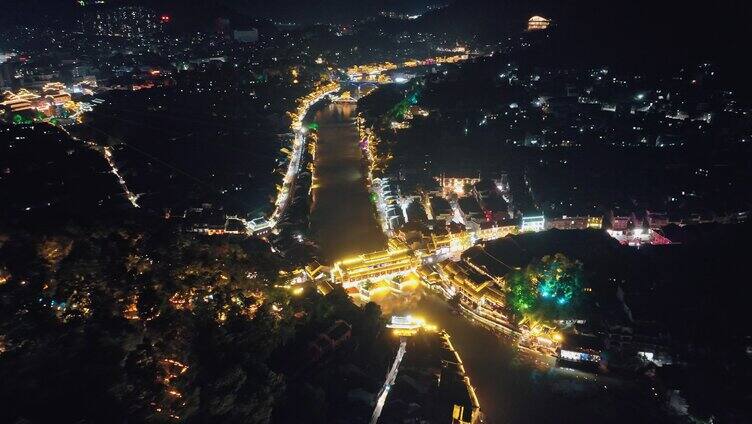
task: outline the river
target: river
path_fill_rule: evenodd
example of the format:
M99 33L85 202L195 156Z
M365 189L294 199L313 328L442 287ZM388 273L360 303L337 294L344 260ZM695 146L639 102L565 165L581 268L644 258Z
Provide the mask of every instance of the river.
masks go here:
M331 104L315 112L313 119L319 126L315 162L315 176L311 214L311 222L312 236L319 244L323 258L330 262L355 254L384 249L386 245L386 239L376 219L375 211L363 178L362 155L358 145L358 136L355 124L356 104Z
M434 294L427 294L420 299L409 312L420 315L449 333L470 377L485 416L484 423L634 423L667 422L666 417L649 397L650 393L640 388L634 383L607 375L600 375L555 367L553 359L520 352L509 342L499 338L491 332L467 319L452 313L448 305Z
M509 342L500 339L491 332L452 312L446 303L433 294L417 293L414 298L392 299L396 307L381 304L385 311L417 314L447 330L462 358L485 415L484 423L585 423L596 422L623 423L666 422L645 393L632 384L613 377L553 367L553 360L521 353ZM317 111L312 119L319 124L319 137L315 162L315 184L311 217L312 234L319 244L325 259L333 260L354 254L383 249L387 240L379 227L363 178L357 132L354 122L356 106L349 104L332 104Z

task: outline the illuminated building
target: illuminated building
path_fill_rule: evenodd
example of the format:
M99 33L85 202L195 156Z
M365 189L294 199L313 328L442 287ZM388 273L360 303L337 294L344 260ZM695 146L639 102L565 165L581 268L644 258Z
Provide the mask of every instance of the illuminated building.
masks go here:
M501 312L505 303L505 296L502 289L503 280L492 276L483 269L475 265L467 259L457 262L447 261L440 263L439 268L443 273L447 283L451 286L451 292L459 293L465 302L470 304L475 308L483 307L492 311Z
M480 176L476 177L448 177L442 176L436 178L442 188L443 196L448 197L453 194L455 194L461 198L470 194L466 188L474 185L480 182Z
M600 364L602 351L602 345L598 337L581 334L567 334L564 338L562 345L559 351L558 358L561 361L573 363L581 363L595 365Z
M400 198L398 186L385 177L383 178L373 178L371 190L375 197L377 210L379 213L384 231L392 231L399 227L404 223L405 219L400 203Z
M45 94L45 99L49 100L53 105L57 106L61 106L72 100L70 94L64 91L60 91L55 93Z
M671 244L673 242L657 231L652 229L634 228L635 229L623 230L606 230L607 233L618 241L623 245L638 247L644 244L661 245Z
M548 229L572 230L597 229L602 229L602 217L588 216L576 216L572 217L564 215L560 218L549 218L545 223L545 227Z
M353 98L350 91L345 91L339 96L334 98L333 101L336 103L357 103L357 99Z
M21 89L16 93L9 91L3 92L3 100L0 104L7 111L12 112L19 112L33 109L34 104L40 97L40 96L25 89Z
M45 94L49 93L60 92L66 90L66 88L64 84L59 82L49 82L51 83L47 83L43 86L42 90Z
M404 274L410 271L418 266L420 261L413 255L407 247L402 247L398 248L392 247L386 250L364 254L335 263L331 271L332 279L335 283L341 284L346 287L351 287L360 282L372 279L384 278Z
M252 220L247 223L247 226L251 234L259 234L268 232L272 226L272 222L263 217L259 217Z
M478 238L486 241L493 240L504 237L510 234L515 234L519 231L519 227L516 225L504 225L497 222L482 222L479 227L477 234Z
M548 28L552 21L548 19L541 16L536 16L531 17L528 21L527 30L532 31L544 30Z
M557 356L557 350L560 346L560 344L563 339L562 335L555 326L546 323L530 316L526 315L518 324L518 328L520 332L520 338L518 342L519 346L524 347L531 348L538 351L547 353L552 356Z
M448 64L457 63L461 61L467 60L469 56L466 54L460 54L462 55L442 56L434 58L435 63L442 64Z
M211 235L224 235L225 233L224 226L215 225L209 224L197 224L188 231L195 232L200 234Z
M410 106L408 110L405 114L405 119L412 119L416 116L427 117L431 114L430 113L424 109L418 106L414 105Z
M311 280L317 280L321 278L327 274L328 268L322 265L317 261L313 261L313 262L305 266L304 269L306 276Z
M637 225L637 218L633 215L622 216L618 216L614 215L615 216L611 216L611 229L619 231L628 229L629 227Z
M442 282L441 277L432 267L424 266L420 266L416 271L417 276L419 277L422 282L432 288L436 288L440 287Z
M542 214L538 216L523 216L521 225L520 230L522 232L536 232L541 231L545 229L545 218Z
M439 235L431 234L427 247L427 253L430 255L436 255L440 256L450 254L460 253L471 247L476 240L476 236L470 232L464 231Z
M410 315L405 316L392 316L390 322L385 326L388 328L413 329L420 328L421 324L419 320L415 319Z
M394 334L400 336L412 336L422 329L429 331L436 331L437 329L435 325L427 324L424 319L410 315L405 316L392 316L390 322L385 326L395 331Z
M64 84L57 82L49 82L43 86L41 95L30 91L24 88L15 93L8 91L4 92L2 98L0 105L5 112L9 112L15 120L16 114L25 111L37 111L34 115L34 120L38 119L55 118L55 122L63 118L67 118L76 119L81 108L79 104L73 101Z
M448 234L444 235L439 235L431 234L427 249L429 254L438 255L445 255L450 253L451 249L451 238Z
M390 62L386 62L378 64L368 64L355 66L348 68L346 72L351 80L357 81L360 80L366 80L375 81L378 77L378 75L386 71L396 69L397 65Z
M587 222L587 228L594 229L602 229L603 225L603 218L601 217L593 217L589 216Z

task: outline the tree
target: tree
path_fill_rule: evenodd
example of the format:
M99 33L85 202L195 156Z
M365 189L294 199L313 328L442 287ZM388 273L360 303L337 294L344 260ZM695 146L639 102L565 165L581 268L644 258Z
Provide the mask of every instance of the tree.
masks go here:
M532 262L523 270L516 270L506 276L509 288L508 303L516 314L523 315L527 314L540 315L549 318L559 317L564 312L571 311L579 299L578 295L582 290L582 264L577 261L573 261L562 254L558 253L552 256L547 256Z

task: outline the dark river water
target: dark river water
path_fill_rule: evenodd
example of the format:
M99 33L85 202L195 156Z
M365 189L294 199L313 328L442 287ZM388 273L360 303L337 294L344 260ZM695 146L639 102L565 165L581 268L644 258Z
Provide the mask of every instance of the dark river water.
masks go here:
M358 135L354 120L356 113L356 104L332 104L316 112L312 120L319 124L319 134L315 162L315 184L311 214L311 226L313 236L321 247L322 255L330 261L338 260L350 255L383 249L386 245L386 240L375 218L375 211L366 188L361 167L361 152L358 146Z
M432 293L421 298L408 312L420 315L449 333L455 347L460 354L477 395L487 423L640 423L667 422L667 418L650 398L649 387L640 387L636 384L613 376L595 374L555 367L552 359L520 352L508 341L502 340L489 331L463 317L453 314L446 303Z

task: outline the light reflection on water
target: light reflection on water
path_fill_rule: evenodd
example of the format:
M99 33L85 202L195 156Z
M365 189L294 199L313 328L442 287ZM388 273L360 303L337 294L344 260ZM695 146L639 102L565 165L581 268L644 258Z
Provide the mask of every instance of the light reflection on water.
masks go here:
M649 398L641 394L635 384L607 375L598 375L577 370L556 367L553 358L518 351L511 341L501 339L487 330L452 312L446 303L433 294L424 293L413 293L408 301L393 298L380 299L379 303L389 313L420 316L446 330L451 335L453 343L460 354L486 417L485 423L584 423L597 422L620 423L666 422L666 418Z
M315 172L317 187L314 191L311 215L311 227L313 236L321 247L323 257L331 261L355 254L383 249L386 245L386 240L375 218L375 212L363 180L361 160L362 156L358 144L357 130L354 123L357 105L353 104L332 104L318 111L312 119L319 124L319 135L316 153Z

